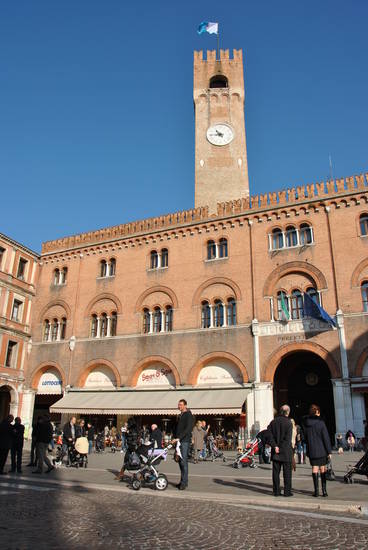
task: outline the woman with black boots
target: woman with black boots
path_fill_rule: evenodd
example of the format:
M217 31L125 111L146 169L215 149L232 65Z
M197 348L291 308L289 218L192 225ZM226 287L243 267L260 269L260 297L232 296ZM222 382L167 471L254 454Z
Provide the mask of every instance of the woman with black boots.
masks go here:
M322 494L323 498L328 496L326 486L326 472L327 462L331 452L331 441L325 423L320 416L320 408L316 405L311 405L309 412L309 416L304 419L303 426L304 435L307 446L307 455L309 458L312 468L312 472L314 487L314 497L319 497L319 485L318 478L319 470L321 475Z

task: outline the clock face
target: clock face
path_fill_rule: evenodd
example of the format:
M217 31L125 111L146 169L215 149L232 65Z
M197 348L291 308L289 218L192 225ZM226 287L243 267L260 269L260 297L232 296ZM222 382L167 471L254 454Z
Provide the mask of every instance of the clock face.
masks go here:
M223 123L219 123L209 127L207 131L207 138L210 143L217 146L221 146L229 144L234 138L234 134L233 130L230 125Z

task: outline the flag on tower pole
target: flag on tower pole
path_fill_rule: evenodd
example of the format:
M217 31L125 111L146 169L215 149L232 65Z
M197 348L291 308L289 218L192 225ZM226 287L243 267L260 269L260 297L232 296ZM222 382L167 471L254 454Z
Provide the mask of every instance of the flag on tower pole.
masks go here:
M308 293L304 293L304 316L310 317L324 322L336 327L336 323L324 309L315 301L312 298Z
M281 299L281 310L280 314L281 319L280 320L288 322L290 318L290 315L287 303L285 301L283 292L282 291L280 295Z
M204 33L215 34L217 35L217 57L218 61L220 59L219 40L219 23L217 22L202 22L199 26L197 31L200 35Z

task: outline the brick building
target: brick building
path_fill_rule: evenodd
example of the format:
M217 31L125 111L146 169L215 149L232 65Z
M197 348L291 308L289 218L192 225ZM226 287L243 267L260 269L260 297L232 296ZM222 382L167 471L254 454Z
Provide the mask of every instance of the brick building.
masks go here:
M30 350L31 339L30 324L32 306L35 294L35 284L37 276L37 263L39 256L35 253L7 236L0 234L0 420L10 413L15 416L25 414L28 419L32 411L27 409L27 397L23 395L26 358Z
M272 417L274 407L289 401L294 418L299 421L312 401L321 405L331 434L351 428L360 436L367 413L368 368L368 187L367 175L317 183L259 196L249 196L244 115L243 61L241 51L222 51L218 61L214 52L195 52L194 71L196 196L194 209L46 242L42 248L36 301L32 317L32 347L26 377L27 388L35 401L35 412L50 407L54 414L79 414L119 423L129 415L157 417L168 427L179 397L186 396L193 413L211 418L216 427L235 427L250 433L265 426ZM305 293L335 319L337 328L303 314Z

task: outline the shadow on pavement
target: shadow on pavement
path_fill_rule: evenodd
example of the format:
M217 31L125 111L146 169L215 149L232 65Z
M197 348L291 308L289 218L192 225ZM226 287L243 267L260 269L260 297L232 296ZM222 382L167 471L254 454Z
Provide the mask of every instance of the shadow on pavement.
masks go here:
M241 479L237 479L234 481L227 481L220 479L215 478L214 483L225 486L238 488L262 494L272 495L272 487L269 483L265 483ZM310 496L312 493L312 491L296 489L293 487L292 491L296 494L306 495Z

